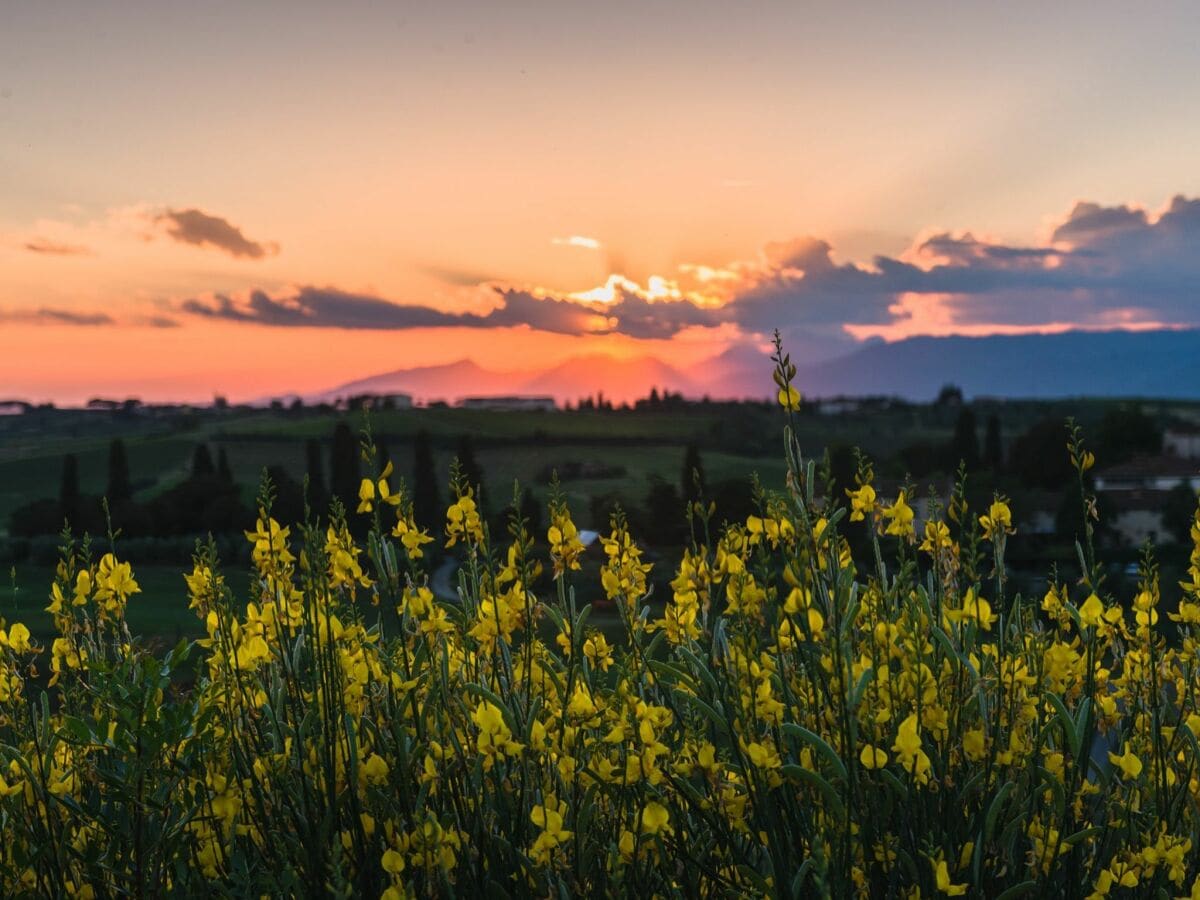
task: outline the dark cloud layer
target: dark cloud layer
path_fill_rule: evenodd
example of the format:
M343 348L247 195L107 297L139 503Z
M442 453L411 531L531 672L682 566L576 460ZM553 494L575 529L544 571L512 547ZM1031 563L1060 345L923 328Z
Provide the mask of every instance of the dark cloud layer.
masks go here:
M108 314L95 312L80 312L55 308L43 307L31 310L0 310L0 321L42 324L60 324L82 326L114 325L114 321Z
M830 244L812 237L767 246L760 262L736 264L726 304L715 306L678 298L650 298L626 283L613 285L611 302L602 303L496 287L499 305L489 312L456 314L420 305L398 305L378 297L348 293L330 288L304 287L293 295L275 296L256 290L244 301L225 296L184 302L180 311L207 317L269 325L375 329L399 329L446 326L480 328L522 325L559 334L618 333L637 338L666 338L688 327L734 324L749 332L768 332L776 327L793 334L838 335L846 325L887 326L906 316L920 315L922 304L938 304L959 325L1033 326L1064 322L1086 325L1118 324L1131 320L1200 327L1200 201L1177 197L1157 219L1133 207L1079 203L1054 231L1049 245L1023 246L991 242L966 234L941 233L926 238L902 258L881 256L868 265L836 262Z
M240 258L260 259L278 252L277 245L249 240L240 229L222 217L214 216L194 208L180 210L170 209L158 215L157 220L165 225L168 235L180 242L200 246L209 246Z

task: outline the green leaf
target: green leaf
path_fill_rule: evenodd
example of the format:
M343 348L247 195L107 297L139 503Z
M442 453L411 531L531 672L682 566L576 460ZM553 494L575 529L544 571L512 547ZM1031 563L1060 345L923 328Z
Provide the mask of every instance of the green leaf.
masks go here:
M839 779L844 780L848 777L845 765L839 756L825 740L815 733L795 723L786 723L780 727L784 733L792 737L800 739L811 746L828 762L834 773Z
M997 793L989 807L985 818L984 841L989 842L994 835L996 822L1002 808L1008 796L1015 789L1015 784L1010 780L1003 785Z
M997 896L995 900L1015 900L1020 897L1030 894L1037 888L1037 882L1033 880L1027 880L1010 887Z
M673 689L672 693L677 697L694 706L706 715L720 733L727 736L730 734L728 724L723 716L713 707L695 695L679 689Z
M1080 736L1077 732L1076 724L1062 700L1055 694L1047 692L1043 696L1055 709L1056 717L1062 728L1064 736L1068 743L1073 759L1078 759L1080 750Z
M825 799L828 812L837 819L843 819L845 812L843 803L832 785L817 773L795 764L784 764L780 770L784 775L794 780L801 781L817 789Z

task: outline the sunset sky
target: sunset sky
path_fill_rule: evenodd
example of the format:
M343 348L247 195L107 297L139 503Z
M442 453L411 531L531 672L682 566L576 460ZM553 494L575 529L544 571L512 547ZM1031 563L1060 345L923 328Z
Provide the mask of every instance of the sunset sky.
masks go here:
M77 403L95 395L197 400L316 391L381 371L471 358L491 369L524 369L581 354L653 355L684 368L739 343L762 343L776 326L804 359L840 356L861 340L929 334L1200 326L1200 5L1193 3L710 3L687 0L630 3L82 2L7 0L0 8L0 396Z

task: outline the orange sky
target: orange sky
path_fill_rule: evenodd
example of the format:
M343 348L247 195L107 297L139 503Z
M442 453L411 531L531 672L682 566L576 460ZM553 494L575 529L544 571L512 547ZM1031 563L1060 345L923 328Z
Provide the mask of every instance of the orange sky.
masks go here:
M337 8L215 2L196 9L150 3L17 5L0 34L0 395L79 402L97 394L202 400L219 391L237 399L318 390L379 371L470 357L491 368L527 368L584 352L656 355L684 368L739 341L761 342L776 326L814 358L838 355L869 336L1197 324L1172 282L1147 299L1129 290L1165 271L1182 284L1197 234L1184 212L1155 228L1174 196L1200 195L1200 123L1193 114L1195 6L1166 4L1155 17L1118 5L1032 5L1020 15L970 6L949 17L939 5L765 4L748 9L677 1L654 6L454 3L417 11L352 2ZM546 324L541 306L523 327L512 310L473 327L400 326L381 304L484 316L506 303L497 289L584 304L615 274L629 301L598 336ZM277 323L308 291L335 295L303 313L322 327L271 326L250 301L261 290ZM343 295L363 297L390 325L339 319ZM974 256L936 256L939 235L972 236ZM1133 210L1116 233L1104 223ZM1029 290L1051 292L1022 307ZM1053 246L1068 256L1037 256Z

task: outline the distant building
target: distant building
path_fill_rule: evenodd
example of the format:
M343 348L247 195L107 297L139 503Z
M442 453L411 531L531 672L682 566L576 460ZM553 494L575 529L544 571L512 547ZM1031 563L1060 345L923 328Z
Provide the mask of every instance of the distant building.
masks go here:
M862 399L858 398L835 397L817 401L817 407L820 414L825 415L841 415L855 413L861 411L863 403Z
M459 408L478 410L503 411L556 411L557 405L554 398L547 396L497 396L495 397L470 397L462 399L458 404Z
M1191 423L1170 425L1163 433L1163 452L1168 455L1191 460L1200 459L1200 426Z
M1062 501L1060 494L1050 491L1030 491L1022 494L1020 503L1013 506L1013 514L1017 517L1016 528L1022 535L1053 535L1056 531L1057 513Z
M32 405L24 401L14 400L5 400L0 402L0 416L19 415L26 413L32 409Z
M1139 456L1127 462L1098 471L1095 476L1095 485L1097 492L1114 493L1129 491L1167 491L1183 483L1188 485L1195 491L1200 492L1200 460L1178 456L1162 455L1158 456Z
M1118 537L1124 542L1133 546L1140 546L1148 540L1153 543L1160 541L1166 532L1163 511L1169 491L1161 490L1124 490L1109 493L1105 498L1111 510L1109 524Z

